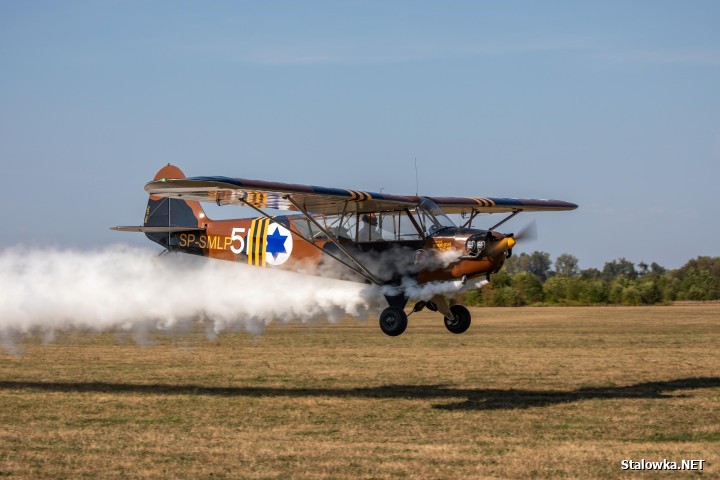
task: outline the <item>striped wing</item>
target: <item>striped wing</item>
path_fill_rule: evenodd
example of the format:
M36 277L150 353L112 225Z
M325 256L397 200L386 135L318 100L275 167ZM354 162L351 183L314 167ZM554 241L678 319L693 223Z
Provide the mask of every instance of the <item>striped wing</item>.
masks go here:
M519 211L533 212L546 211L557 211L572 210L578 207L576 204L559 200L536 199L497 198L495 197L430 197L443 211L449 214L458 213L470 213L473 209L480 213L495 213Z
M161 179L146 184L145 190L152 195L158 197L166 197L216 203L220 205L243 205L247 202L257 208L281 210L297 210L289 198L298 204L309 213L331 215L359 212L377 212L416 207L421 197L403 196L353 190L223 177L193 177L181 179ZM480 197L428 197L447 213L470 213L474 210L481 213L496 213L518 211L559 211L576 209L577 205L568 202L557 200Z
M223 177L194 177L182 179L162 179L148 183L144 190L157 197L167 197L217 203L221 205L233 204L242 205L246 202L258 208L282 210L297 210L288 197L310 213L332 215L354 212L374 212L415 207L419 197L409 197L343 189Z

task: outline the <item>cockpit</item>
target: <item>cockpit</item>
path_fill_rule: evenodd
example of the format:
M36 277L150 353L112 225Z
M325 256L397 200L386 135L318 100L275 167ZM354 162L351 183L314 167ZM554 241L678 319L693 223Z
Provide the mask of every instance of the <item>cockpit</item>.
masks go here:
M457 227L454 223L431 199L423 197L415 207L399 210L371 212L349 212L345 214L329 216L319 216L315 219L320 222L327 231L340 241L350 241L362 243L371 242L393 242L416 241L433 236L449 228ZM297 219L293 224L309 238L318 239L325 237L324 233L305 219Z
M425 236L431 236L449 228L456 227L455 223L444 213L440 207L427 197L423 197L413 212L417 221Z

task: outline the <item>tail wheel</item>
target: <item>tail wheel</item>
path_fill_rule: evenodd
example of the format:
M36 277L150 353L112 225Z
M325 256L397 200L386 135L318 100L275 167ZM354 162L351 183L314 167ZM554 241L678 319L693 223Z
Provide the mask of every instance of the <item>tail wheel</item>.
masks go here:
M453 318L444 317L444 322L447 329L451 332L457 334L463 333L470 327L471 321L471 315L467 308L462 305L454 305L449 308L454 317Z
M401 334L406 330L408 321L407 316L403 310L403 309L396 307L388 307L380 314L379 323L381 329L386 335L393 336L397 336Z

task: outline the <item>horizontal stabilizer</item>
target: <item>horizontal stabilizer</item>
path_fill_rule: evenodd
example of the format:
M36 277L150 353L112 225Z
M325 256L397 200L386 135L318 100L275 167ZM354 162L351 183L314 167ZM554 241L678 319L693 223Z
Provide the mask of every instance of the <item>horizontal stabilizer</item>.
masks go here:
M204 231L205 228L192 227L172 226L165 227L159 226L118 226L110 228L113 230L127 232L159 233L174 233L179 232L200 231Z

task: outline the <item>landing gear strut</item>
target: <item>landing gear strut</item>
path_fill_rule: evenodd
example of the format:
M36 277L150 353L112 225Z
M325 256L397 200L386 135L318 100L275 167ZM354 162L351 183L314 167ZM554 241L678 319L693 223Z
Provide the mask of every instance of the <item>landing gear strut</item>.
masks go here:
M432 311L437 311L443 315L445 325L448 331L457 334L464 333L470 327L471 321L471 314L465 306L457 304L449 306L445 298L436 294L431 301L421 301L415 304L411 312L407 315L397 302L393 301L394 305L387 307L381 314L379 320L380 327L385 334L391 336L397 336L401 334L406 330L408 322L408 316L427 308ZM408 299L402 299L404 304ZM388 298L389 302L394 299Z

